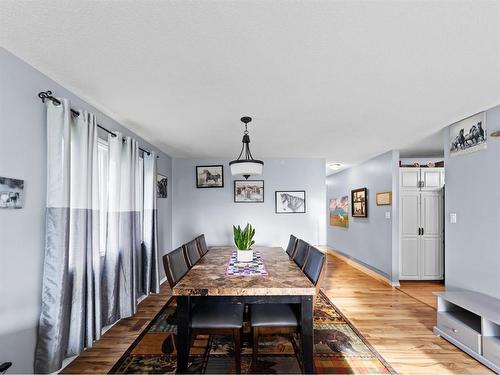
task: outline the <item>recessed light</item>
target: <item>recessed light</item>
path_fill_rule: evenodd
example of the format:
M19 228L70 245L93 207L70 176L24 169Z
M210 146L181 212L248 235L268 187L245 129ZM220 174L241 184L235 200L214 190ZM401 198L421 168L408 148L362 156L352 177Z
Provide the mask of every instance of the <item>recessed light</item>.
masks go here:
M329 163L328 166L330 169L335 170L340 170L338 169L342 168L342 164L340 163Z

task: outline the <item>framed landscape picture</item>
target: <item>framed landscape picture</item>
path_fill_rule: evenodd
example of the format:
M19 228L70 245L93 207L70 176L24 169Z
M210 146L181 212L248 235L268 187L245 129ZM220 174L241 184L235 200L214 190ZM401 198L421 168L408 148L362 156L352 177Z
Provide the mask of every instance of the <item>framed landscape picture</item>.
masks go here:
M277 214L292 213L306 213L306 206L305 191L301 190L302 191L275 191L275 211Z
M0 208L4 208L19 209L23 207L24 195L24 180L13 179L13 178L0 177Z
M348 207L349 201L349 196L343 196L343 197L330 200L329 209L330 225L335 226L344 227L348 227L349 223Z
M223 170L223 165L210 165L206 166L196 166L196 184L197 188L220 188L224 187Z
M264 180L234 180L234 203L264 203Z
M160 174L157 174L157 187L156 185L157 198L167 198L168 196L168 179L167 177Z
M351 213L353 217L367 217L367 188L356 189L351 191L351 200L352 204L351 209Z

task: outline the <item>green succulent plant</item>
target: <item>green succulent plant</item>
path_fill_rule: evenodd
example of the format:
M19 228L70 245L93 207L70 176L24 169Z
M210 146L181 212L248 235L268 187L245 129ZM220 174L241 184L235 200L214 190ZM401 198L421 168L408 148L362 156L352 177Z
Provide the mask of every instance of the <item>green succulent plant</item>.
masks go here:
M237 227L233 225L233 234L234 240L236 247L240 250L251 250L252 245L256 242L253 239L255 234L255 230L252 225L248 223L243 230L239 225Z

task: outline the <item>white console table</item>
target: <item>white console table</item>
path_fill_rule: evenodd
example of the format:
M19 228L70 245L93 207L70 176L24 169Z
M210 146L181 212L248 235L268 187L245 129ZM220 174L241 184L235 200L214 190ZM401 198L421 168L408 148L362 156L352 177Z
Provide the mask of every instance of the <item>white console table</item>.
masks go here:
M494 371L500 374L500 300L483 294L469 291L459 291L455 292L436 292L437 302L437 324L434 328L434 333L444 338Z

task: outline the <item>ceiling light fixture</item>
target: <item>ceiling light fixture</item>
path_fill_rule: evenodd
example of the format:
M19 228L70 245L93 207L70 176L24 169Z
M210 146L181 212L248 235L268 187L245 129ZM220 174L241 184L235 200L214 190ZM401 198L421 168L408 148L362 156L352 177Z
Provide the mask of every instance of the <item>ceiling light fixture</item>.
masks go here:
M232 175L243 175L247 179L253 175L261 175L262 173L264 163L260 160L254 160L249 147L250 139L247 127L248 123L252 121L251 117L246 116L241 118L241 120L244 124L245 128L242 141L243 145L242 146L241 151L237 159L232 161L229 163L231 170Z
M342 164L340 163L329 163L328 165L331 170L340 170L338 169L342 168Z

